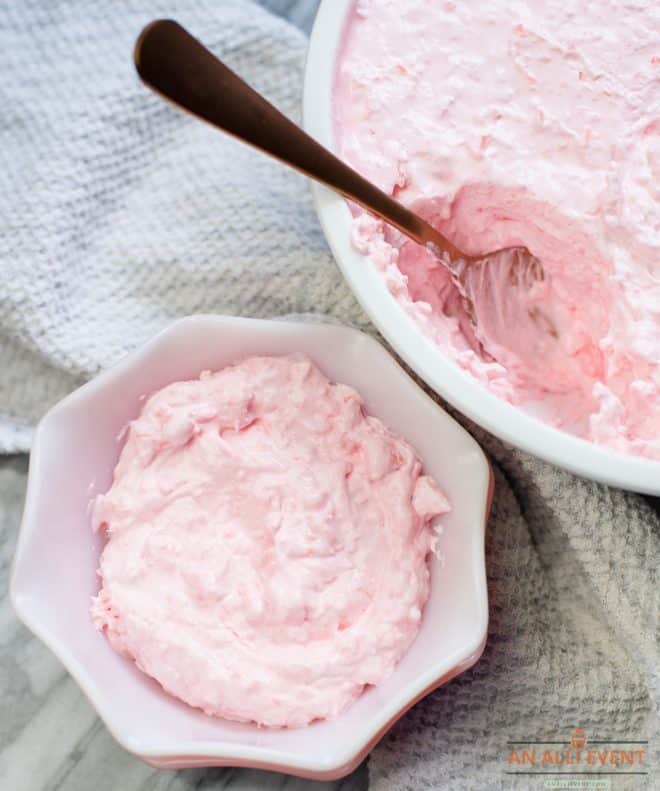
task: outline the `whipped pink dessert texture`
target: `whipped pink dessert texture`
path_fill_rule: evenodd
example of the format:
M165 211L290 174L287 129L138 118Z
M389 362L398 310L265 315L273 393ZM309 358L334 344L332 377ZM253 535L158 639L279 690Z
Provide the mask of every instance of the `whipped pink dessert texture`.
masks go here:
M381 270L391 292L446 353L499 396L564 429L620 451L660 459L660 48L658 8L656 0L584 2L580 0L532 0L528 2L461 0L358 0L346 27L335 83L335 124L338 153L362 173L404 204L413 205L469 255L522 243L541 259L548 276L548 286L535 296L558 322L559 348L539 345L539 338L524 344L510 327L512 355L496 355L498 362L485 361L470 341L470 328L447 274L430 253L362 213L356 217L355 242Z
M98 569L103 584L92 608L94 620L116 650L130 658L168 692L211 715L270 726L302 726L316 719L333 717L356 699L367 685L375 685L387 678L416 636L429 590L428 556L435 543L434 517L449 510L448 502L409 445L389 432L379 420L366 414L360 395L346 385L330 383L306 357L295 355L277 358L257 357L193 381L172 383L149 398L138 418L131 422L110 490L95 500L92 523L108 535Z

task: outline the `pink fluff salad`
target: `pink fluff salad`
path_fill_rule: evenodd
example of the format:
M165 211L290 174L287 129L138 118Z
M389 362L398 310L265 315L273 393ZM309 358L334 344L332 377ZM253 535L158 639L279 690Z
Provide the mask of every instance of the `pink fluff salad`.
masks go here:
M623 5L615 0L586 4L578 0L531 0L525 3L436 0L358 0L350 13L338 59L334 93L336 147L341 156L373 182L405 204L414 206L466 253L476 254L511 245L526 245L541 260L552 284L539 294L558 321L559 345L534 338L521 345L514 325L508 329L516 353L485 360L472 340L469 323L447 274L430 253L357 210L354 229L355 244L372 259L392 293L443 352L494 393L559 428L621 452L660 459L660 57L656 2L648 0Z

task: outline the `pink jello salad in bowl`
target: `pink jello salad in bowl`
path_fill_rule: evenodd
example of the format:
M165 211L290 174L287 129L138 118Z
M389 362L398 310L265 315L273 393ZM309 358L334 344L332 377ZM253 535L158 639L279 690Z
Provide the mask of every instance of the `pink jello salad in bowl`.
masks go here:
M295 727L338 715L367 688L385 680L416 637L430 589L428 557L436 541L437 517L451 510L448 501L432 478L424 474L416 452L366 411L361 397L349 386L330 382L305 355L257 356L193 380L175 382L151 395L129 427L110 490L95 499L92 523L108 537L98 566L102 586L92 605L94 621L113 646L176 697L212 715L272 727Z
M334 87L334 134L338 154L402 203L415 207L468 254L522 243L540 258L548 277L547 288L539 290L539 304L554 317L557 341L540 347L535 337L521 345L516 326L507 327L514 355L506 347L491 349L494 359L485 358L472 338L472 329L446 273L430 253L356 210L354 244L374 261L392 293L422 330L451 358L497 396L570 433L624 453L660 460L660 119L660 61L654 3L648 0L625 6L612 1L586 5L575 0L527 3L417 0L358 0L350 9L337 59Z
M337 779L353 770L397 719L422 697L476 663L483 652L489 623L483 537L492 495L492 476L486 457L474 439L413 382L380 343L362 332L337 325L218 316L194 316L179 320L53 407L37 427L31 457L25 508L10 579L11 600L19 617L60 659L118 742L152 766L166 769L225 765L277 770L319 780Z

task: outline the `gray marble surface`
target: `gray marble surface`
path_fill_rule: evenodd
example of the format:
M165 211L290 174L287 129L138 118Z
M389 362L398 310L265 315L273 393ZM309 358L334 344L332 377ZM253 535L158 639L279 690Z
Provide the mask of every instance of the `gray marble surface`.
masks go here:
M256 0L263 6L275 13L286 18L306 32L310 32L316 11L320 0Z
M52 653L21 624L13 613L7 590L10 568L22 511L28 464L27 457L0 457L0 789L10 791L163 791L183 791L187 789L285 789L289 791L329 791L333 789L356 791L367 787L367 771L364 765L343 781L335 783L316 783L273 773L235 769L200 769L180 771L160 771L152 769L124 750L115 742L75 683ZM263 0L262 4L309 32L318 3L317 0Z

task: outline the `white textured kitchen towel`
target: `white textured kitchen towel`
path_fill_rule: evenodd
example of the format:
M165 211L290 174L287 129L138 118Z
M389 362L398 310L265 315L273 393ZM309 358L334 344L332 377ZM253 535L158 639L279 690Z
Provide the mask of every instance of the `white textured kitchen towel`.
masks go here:
M264 316L309 312L330 313L343 320L361 319L360 311L327 252L304 179L207 126L173 109L139 83L132 62L132 46L142 26L157 16L174 16L291 116L299 116L305 38L300 31L246 0L202 2L28 2L0 1L2 118L0 122L0 199L2 282L0 293L0 450L27 450L31 428L45 408L82 380L114 361L173 318L198 311Z
M303 179L166 105L138 83L131 62L132 44L142 25L156 16L175 16L289 114L298 117L305 41L301 33L245 0L206 2L24 2L0 1L2 119L0 123L0 370L0 449L7 452L28 450L34 423L51 403L174 318L199 311L265 316L315 313L368 328L368 323L342 280L325 247ZM488 645L480 664L415 707L375 749L369 764L373 789L446 789L541 788L542 778L507 776L508 740L564 740L577 725L592 739L650 740L648 753L657 749L660 651L658 644L660 525L658 502L577 479L507 447L471 426L496 466L496 496L487 536L491 619ZM657 754L641 767L650 774L612 778L612 789L659 787Z

